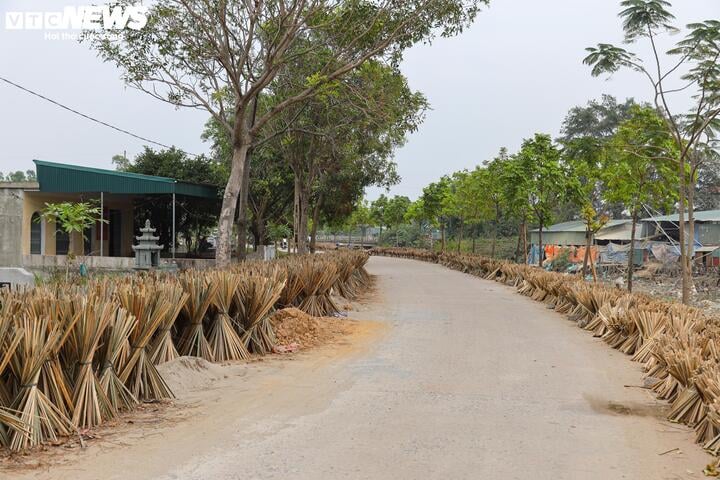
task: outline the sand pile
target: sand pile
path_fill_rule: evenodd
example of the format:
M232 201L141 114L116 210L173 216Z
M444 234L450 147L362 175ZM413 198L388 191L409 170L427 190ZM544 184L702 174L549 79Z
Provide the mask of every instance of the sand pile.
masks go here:
M330 317L313 317L296 308L280 309L272 315L271 320L277 338L278 352L284 352L305 349L329 343L337 337L351 333L352 323L345 319Z
M211 363L201 358L184 356L160 365L157 368L161 375L175 395L179 398L187 393L203 389L208 387L216 381L225 377L225 371L221 365Z

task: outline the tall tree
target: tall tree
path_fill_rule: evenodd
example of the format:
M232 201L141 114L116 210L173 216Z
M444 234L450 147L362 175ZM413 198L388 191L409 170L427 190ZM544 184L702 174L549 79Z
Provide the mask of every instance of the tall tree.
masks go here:
M532 138L524 141L520 150L507 165L504 181L508 182L507 195L515 212L523 217L523 223L529 213L533 216L538 228L539 265L543 266L544 252L542 235L544 228L550 224L555 206L567 197L570 179L567 174L565 166L561 161L560 151L552 141L549 135L537 134Z
M231 234L237 206L240 199L240 215L244 215L245 183L249 184L248 153L266 126L276 115L318 94L324 87L348 74L374 57L398 63L404 49L417 42L429 40L436 35L453 36L470 23L485 0L389 0L384 2L323 0L260 1L156 0L149 9L148 24L141 30L124 29L114 37L95 37L93 44L103 59L115 63L123 72L123 79L129 84L159 99L180 107L205 109L231 137L232 160L219 217L218 265L227 265L230 261ZM317 54L317 47L328 53L327 58L307 80L262 114L257 114L257 99L287 65L300 62ZM119 4L130 4L136 0L119 0Z
M503 215L504 203L505 202L504 189L502 182L505 167L509 159L506 148L502 148L497 157L491 161L486 163L486 174L484 178L484 183L483 190L486 196L486 200L489 205L489 215L493 224L493 228L491 250L491 257L495 257L497 240L500 221Z
M432 225L440 228L441 238L441 251L445 252L446 246L446 237L447 217L444 210L445 198L449 193L450 189L450 178L444 175L438 182L434 182L424 188L421 198L425 216Z
M677 149L671 134L664 121L653 108L635 106L632 110L630 119L622 123L614 136L608 145L602 170L606 187L604 193L608 200L621 202L630 213L632 220L631 236L627 267L627 290L632 292L633 282L634 251L638 218L642 208L646 206L654 208L667 208L672 205L677 197L676 192L678 176L675 166L677 155Z
M397 195L388 200L385 210L384 223L390 228L395 228L395 242L396 246L399 246L399 227L404 223L406 214L411 204L411 202L409 198L405 196L397 196Z
M703 157L696 154L703 135L711 124L720 116L720 32L720 21L714 19L687 25L685 38L666 54L673 58L670 66L664 67L666 60L658 45L658 38L664 33L676 33L680 30L673 25L675 18L670 11L671 3L665 0L625 0L620 3L624 10L620 11L626 43L630 44L645 41L651 52L647 62L634 52L611 44L601 44L587 49L588 54L583 63L592 67L592 74L596 76L613 73L625 68L641 73L650 83L655 108L661 113L677 147L676 167L680 179L678 193L679 200L678 209L680 226L684 226L687 212L688 231L680 227L680 247L682 271L682 299L684 303L689 303L692 280L692 265L694 229L693 198L696 171L699 167L697 160ZM671 107L673 94L690 92L694 102L689 111L682 113Z
M398 70L374 61L368 61L354 72L325 89L323 93L304 103L287 109L269 124L274 130L286 132L276 140L295 177L294 221L298 250L302 254L307 250L307 228L314 191L316 207L323 199L323 189L317 188L345 169L357 169L367 171L371 166L377 173L373 182L386 187L392 185L394 165L391 161L394 150L404 143L406 133L416 130L423 118L427 103L423 95L411 91L406 80ZM293 70L289 70L274 83L274 91L268 102L269 108L286 97L285 90L293 91L293 82L305 83L309 66L303 65Z

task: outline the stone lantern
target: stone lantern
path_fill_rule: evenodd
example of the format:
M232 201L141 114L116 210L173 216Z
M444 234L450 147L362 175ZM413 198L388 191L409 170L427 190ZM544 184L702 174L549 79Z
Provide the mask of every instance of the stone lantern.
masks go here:
M147 270L159 267L160 252L164 246L156 244L160 238L152 234L157 230L150 226L149 218L145 223L145 227L140 229L142 236L136 236L139 245L133 245L132 248L135 253L136 264L134 268L140 270Z

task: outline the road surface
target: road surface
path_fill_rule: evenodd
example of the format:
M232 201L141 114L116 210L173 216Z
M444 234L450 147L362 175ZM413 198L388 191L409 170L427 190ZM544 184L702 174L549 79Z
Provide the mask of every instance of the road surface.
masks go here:
M383 322L388 328L368 328L353 337L351 344L338 345L289 360L272 360L240 367L228 367L228 377L181 400L186 406L176 421L163 420L156 425L139 423L95 442L84 451L74 450L48 461L48 467L27 472L6 472L6 478L79 479L383 479L553 479L658 479L703 478L702 469L711 459L692 443L691 431L664 421L662 408L647 391L636 387L643 382L640 367L543 305L516 294L512 288L433 265L407 260L373 257L368 270L379 278L377 297L353 317Z

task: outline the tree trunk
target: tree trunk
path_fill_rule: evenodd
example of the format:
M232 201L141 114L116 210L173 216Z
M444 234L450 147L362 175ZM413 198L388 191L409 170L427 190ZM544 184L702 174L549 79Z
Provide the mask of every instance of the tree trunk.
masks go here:
M294 216L296 243L297 254L304 254L308 252L307 235L309 200L309 192L301 178L295 175L295 191Z
M694 158L691 158L690 168L691 172L691 176L689 181L689 185L687 189L688 221L688 235L689 239L688 246L688 257L687 280L688 299L687 302L689 303L691 294L694 287L693 274L693 270L695 251L694 252L695 232L694 203L695 183L695 176L694 174L696 167Z
M495 258L498 227L499 222L500 210L498 205L496 205L496 212L495 210L496 215L494 219L493 235L492 239L491 250L491 258Z
M632 214L630 248L628 253L627 274L627 288L628 292L632 292L633 282L634 258L634 252L636 232L635 233L638 216L638 207L635 207Z
M588 264L590 256L591 241L592 237L592 233L589 226L586 226L586 248L584 256L582 270L582 275L584 279L587 275L587 271L589 264Z
M446 249L446 241L445 230L445 226L444 222L442 223L441 224L441 251L444 253Z
M525 219L523 219L521 226L521 232L523 249L523 253L524 263L527 264L528 262L528 256L527 233L527 224Z
M473 230L472 239L472 252L473 254L476 253L476 241L477 233L476 229Z
M464 223L461 219L460 223L457 250L458 254L461 250L461 245L463 238Z
M543 241L542 237L543 229L543 225L541 221L538 232L539 250L539 267L543 268L544 254Z
M682 157L679 162L679 192L678 213L679 219L678 223L679 227L680 258L681 266L682 290L682 304L688 304L690 299L690 280L688 256L685 227L685 208L687 196L686 193L686 174L685 170L686 160Z
M237 240L236 255L239 260L245 260L247 253L247 234L248 228L247 211L249 190L250 174L250 152L248 151L245 162L245 166L243 176L242 188L239 195L238 204L237 221L236 225L237 231Z
M242 191L245 166L249 144L248 140L237 143L233 148L233 155L231 163L231 171L225 189L219 218L218 233L218 243L216 253L216 264L220 267L227 267L231 261L231 238L235 214L239 196Z
M315 254L316 248L316 240L319 220L320 212L322 207L323 197L321 192L317 199L313 208L312 222L310 246L310 252Z

